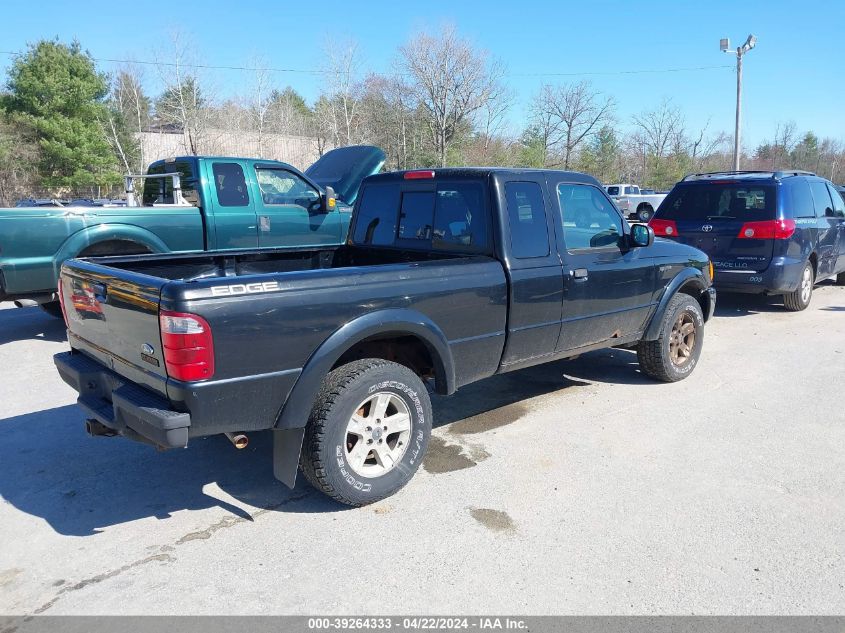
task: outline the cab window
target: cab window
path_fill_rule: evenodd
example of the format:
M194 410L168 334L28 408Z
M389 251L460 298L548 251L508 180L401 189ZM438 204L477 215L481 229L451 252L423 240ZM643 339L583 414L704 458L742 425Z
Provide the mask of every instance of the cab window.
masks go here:
M565 245L568 250L573 250L617 246L623 234L622 219L608 199L594 186L581 184L559 184L558 189Z
M283 169L256 168L256 176L263 202L265 206L282 205L293 205L302 207L307 210L311 209L320 199L320 194L316 189L296 174Z
M510 229L511 250L514 256L521 259L547 256L549 252L549 241L546 214L541 187L537 183L529 182L510 182L505 184L505 191Z
M193 162L185 161L162 162L150 166L148 174L179 173L183 199L196 206L200 200L197 190L198 180L195 174ZM142 200L145 206L150 206L154 204L173 204L172 177L144 179L143 184Z
M212 168L218 202L222 207L239 207L248 206L250 202L243 170L238 163L214 163Z

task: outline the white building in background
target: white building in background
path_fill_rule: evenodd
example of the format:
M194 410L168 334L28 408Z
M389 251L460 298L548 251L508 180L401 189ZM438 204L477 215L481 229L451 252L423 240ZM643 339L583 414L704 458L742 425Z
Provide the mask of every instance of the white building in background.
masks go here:
M241 157L256 157L282 161L304 170L319 157L317 138L311 137L264 133L259 137L257 132L214 129L206 129L192 141L196 149L196 154ZM191 140L186 132L163 129L156 131L148 131L138 134L145 163L150 163L168 157L192 154L191 148Z

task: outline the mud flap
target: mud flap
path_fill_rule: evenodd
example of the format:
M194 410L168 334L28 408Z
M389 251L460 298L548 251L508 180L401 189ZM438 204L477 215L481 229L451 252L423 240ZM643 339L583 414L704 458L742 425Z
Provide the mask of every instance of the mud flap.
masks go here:
M305 432L305 428L291 428L293 429L273 430L273 466L275 478L290 488L294 487L298 470L300 453Z

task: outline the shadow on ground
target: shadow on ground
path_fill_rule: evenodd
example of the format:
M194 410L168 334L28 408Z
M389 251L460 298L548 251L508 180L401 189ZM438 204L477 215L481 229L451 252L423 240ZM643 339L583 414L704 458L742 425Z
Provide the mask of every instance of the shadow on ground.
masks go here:
M49 315L36 306L26 308L12 308L0 310L0 345L13 342L32 339L40 339L48 341L59 342L66 340L66 332L64 322Z
M296 488L292 491L273 478L270 432L251 434L249 448L238 451L222 436L193 440L187 449L162 452L122 438L91 438L85 434L82 413L74 404L0 420L0 443L4 448L0 496L21 511L44 519L57 533L78 536L91 536L110 526L145 518L167 519L174 512L220 507L237 516L250 520L250 514L239 507L205 492L206 486L213 483L233 498L255 508L298 513L333 512L348 509L315 491L300 476ZM456 433L479 433L518 420L528 410L524 400L599 381L641 383L651 382L636 371L636 355L624 350L603 350L572 361L560 361L499 376L468 386L449 398L434 396L435 425L452 424Z
M61 535L90 536L106 527L148 517L163 519L178 511L221 507L242 518L250 519L250 514L232 504L205 493L204 486L216 482L222 490L238 500L255 507L290 512L316 512L335 511L346 508L313 491L302 479L292 491L273 478L269 433L255 434L248 448L238 452L223 436L194 440L187 449L158 452L154 448L121 438L91 438L85 434L82 414L75 404L0 420L0 442L4 446L0 496L23 512L42 518Z

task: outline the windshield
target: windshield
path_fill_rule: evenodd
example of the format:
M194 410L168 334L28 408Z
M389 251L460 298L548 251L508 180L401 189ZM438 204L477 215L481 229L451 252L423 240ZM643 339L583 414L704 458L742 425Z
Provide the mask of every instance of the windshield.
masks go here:
M657 216L662 219L707 221L736 219L744 222L751 221L769 220L775 218L775 187L771 185L764 185L740 183L710 183L683 185L676 186L659 208Z

